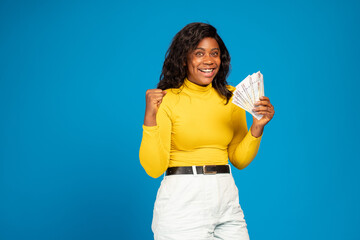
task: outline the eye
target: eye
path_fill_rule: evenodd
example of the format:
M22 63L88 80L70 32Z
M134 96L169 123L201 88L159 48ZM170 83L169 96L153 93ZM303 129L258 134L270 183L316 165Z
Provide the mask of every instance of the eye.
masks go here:
M195 52L195 56L200 57L204 55L203 52Z
M215 51L216 52L212 52L211 54L213 57L217 57L219 54L219 52Z

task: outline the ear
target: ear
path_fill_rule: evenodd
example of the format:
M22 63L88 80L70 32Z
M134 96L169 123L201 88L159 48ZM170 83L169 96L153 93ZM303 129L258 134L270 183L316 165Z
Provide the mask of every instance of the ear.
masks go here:
M189 54L187 54L185 58L184 60L183 58L183 63L182 64L183 66L187 66L187 65Z

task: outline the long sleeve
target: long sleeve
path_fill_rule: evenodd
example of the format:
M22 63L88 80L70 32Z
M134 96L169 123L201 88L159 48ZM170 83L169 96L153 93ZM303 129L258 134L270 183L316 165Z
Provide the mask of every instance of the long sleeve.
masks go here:
M246 115L245 111L241 109L236 107L233 112L232 117L232 123L234 130L234 135L232 141L230 142L228 150L230 162L238 169L242 169L248 166L255 157L258 151L260 144L262 136L257 138L251 135L251 128L249 131L247 130Z
M139 153L140 162L143 167L149 176L156 178L160 176L165 172L168 167L170 158L171 132L171 113L170 109L167 105L166 96L165 96L162 103L159 108L156 118L157 126L147 126L143 125L143 135Z
M183 84L180 88L166 89L167 93L163 98L156 117L157 125L151 127L147 126L143 126L143 135L139 155L141 164L150 177L156 178L162 175L168 167L214 165L221 165L228 164L229 159L235 167L240 169L244 168L253 160L257 153L261 141L261 137L257 138L253 137L247 128L245 111L230 102L226 105L223 97L210 84L206 86L200 86L185 79ZM235 87L229 86L229 90L233 91Z

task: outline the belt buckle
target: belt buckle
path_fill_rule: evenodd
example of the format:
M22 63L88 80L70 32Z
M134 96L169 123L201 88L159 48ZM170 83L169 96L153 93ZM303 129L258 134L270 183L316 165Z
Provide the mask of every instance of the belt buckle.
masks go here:
M203 174L206 175L211 174L215 174L217 173L216 169L215 171L208 171L207 172L206 167L216 167L216 165L204 165L203 168Z

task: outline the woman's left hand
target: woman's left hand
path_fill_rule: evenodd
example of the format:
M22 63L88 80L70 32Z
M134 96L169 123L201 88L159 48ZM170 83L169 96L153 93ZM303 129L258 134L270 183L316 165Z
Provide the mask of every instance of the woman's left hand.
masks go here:
M262 134L264 126L272 119L275 113L273 105L270 102L269 98L265 96L261 96L259 101L255 103L255 108L252 110L258 114L260 114L264 116L259 120L257 120L254 116L253 119L253 123L251 128L251 132L254 137L258 137Z

